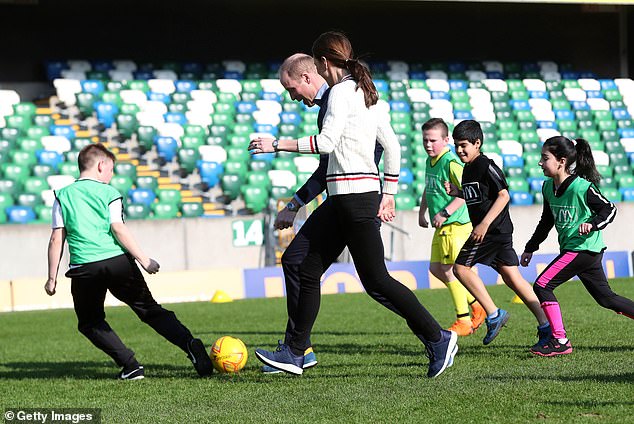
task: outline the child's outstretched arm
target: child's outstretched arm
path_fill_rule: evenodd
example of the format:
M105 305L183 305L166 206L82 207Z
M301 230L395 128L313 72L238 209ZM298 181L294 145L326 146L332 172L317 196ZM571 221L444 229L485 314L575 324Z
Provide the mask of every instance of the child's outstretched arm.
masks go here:
M115 237L119 242L141 265L148 273L153 274L159 271L160 266L157 262L146 255L139 246L135 239L125 224L121 222L116 222L111 224L111 230Z
M66 235L65 228L59 227L52 230L48 246L48 278L44 287L46 292L50 297L56 293L57 275L63 252L63 248Z

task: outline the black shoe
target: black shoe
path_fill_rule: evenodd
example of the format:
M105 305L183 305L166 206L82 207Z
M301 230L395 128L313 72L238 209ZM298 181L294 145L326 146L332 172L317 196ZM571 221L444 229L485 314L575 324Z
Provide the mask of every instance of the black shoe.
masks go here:
M144 378L144 367L140 365L136 366L122 369L122 371L117 375L117 379L122 380L139 380Z
M209 356L203 343L200 339L194 338L187 344L188 353L188 357L191 361L198 374L202 377L211 375L213 371L213 365L210 356Z

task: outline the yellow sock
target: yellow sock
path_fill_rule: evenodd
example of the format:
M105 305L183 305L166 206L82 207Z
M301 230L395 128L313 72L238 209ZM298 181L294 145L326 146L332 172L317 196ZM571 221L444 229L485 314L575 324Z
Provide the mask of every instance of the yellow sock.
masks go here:
M457 280L456 280L446 283L452 297L458 319L470 320L470 315L468 297L470 294L462 284Z

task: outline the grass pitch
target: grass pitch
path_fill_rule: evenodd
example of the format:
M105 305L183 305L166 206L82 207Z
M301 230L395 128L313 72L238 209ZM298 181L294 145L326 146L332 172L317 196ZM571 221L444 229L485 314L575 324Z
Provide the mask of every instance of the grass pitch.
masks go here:
M127 382L113 380L119 368L78 333L73 310L62 310L0 314L0 397L3 408L101 408L103 423L236 423L240 422L295 423L313 422L370 423L630 423L634 414L634 322L598 306L579 282L569 282L556 290L574 352L564 357L547 358L533 357L526 349L536 341L536 322L526 307L510 302L514 294L507 288L498 286L489 289L495 301L512 314L508 325L491 345L483 347L484 327L472 336L459 339L459 351L453 367L433 381L425 377L428 363L422 346L401 320L363 294L323 295L320 314L313 332L313 344L320 365L297 377L286 375L262 375L253 351L257 347L274 349L278 338L282 338L286 319L285 299L253 299L224 304L198 303L167 305L209 347L215 339L226 334L241 338L250 350L246 368L239 374L200 379L183 353L142 324L127 307L107 308L107 320L146 368L146 380ZM445 328L453 322L452 304L447 290L418 290L417 295ZM610 283L617 293L634 299L634 279L620 279Z

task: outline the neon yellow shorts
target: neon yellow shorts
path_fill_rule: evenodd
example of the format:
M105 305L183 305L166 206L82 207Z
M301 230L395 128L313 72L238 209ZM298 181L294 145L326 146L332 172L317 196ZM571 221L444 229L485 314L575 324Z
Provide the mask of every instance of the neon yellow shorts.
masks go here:
M431 256L430 262L438 262L442 264L454 264L455 261L463 245L468 239L472 231L472 227L471 223L461 224L453 223L435 230L432 241Z

